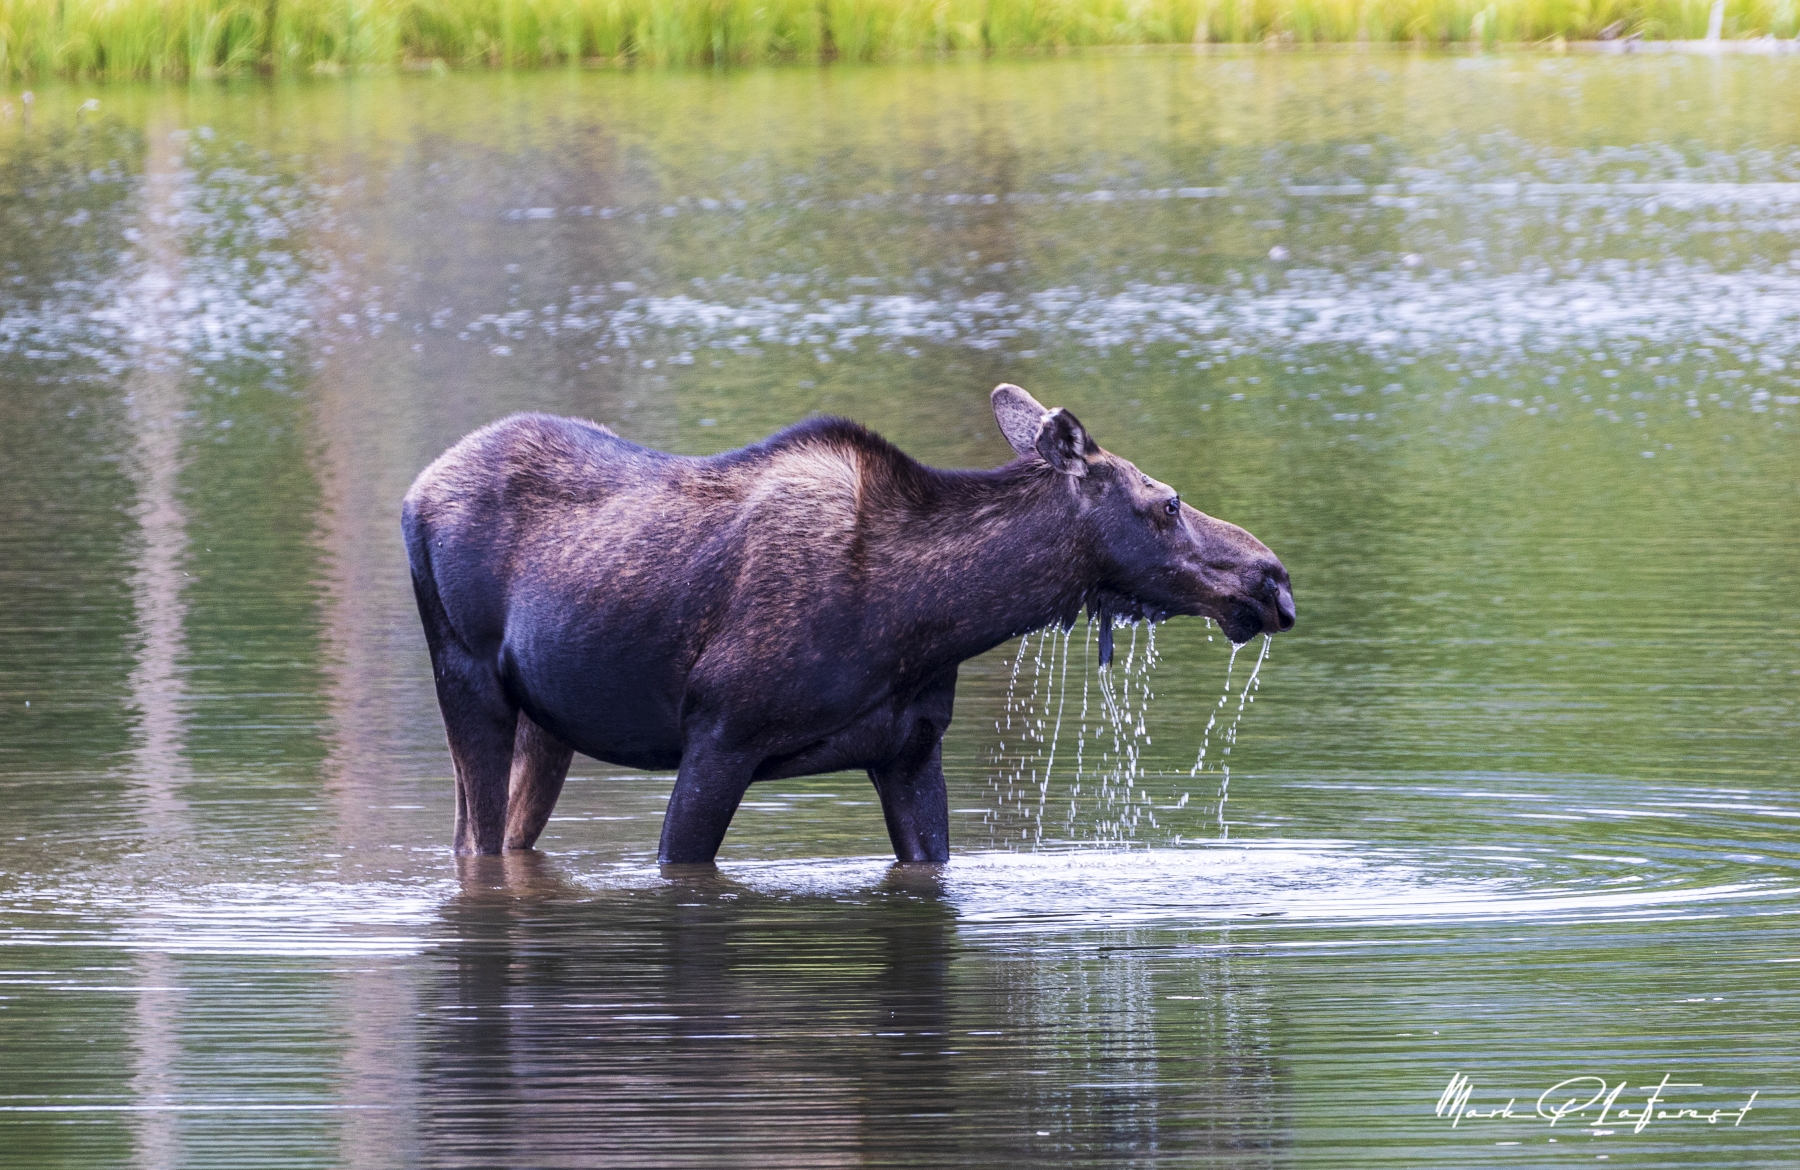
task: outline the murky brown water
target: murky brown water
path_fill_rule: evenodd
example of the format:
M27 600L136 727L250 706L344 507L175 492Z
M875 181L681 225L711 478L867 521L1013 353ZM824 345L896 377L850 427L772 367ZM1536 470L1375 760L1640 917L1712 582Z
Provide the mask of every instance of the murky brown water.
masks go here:
M0 1164L27 1166L957 1165L1790 1166L1800 1146L1800 849L1800 451L1800 135L1795 62L1368 55L1137 56L702 75L555 74L39 91L31 122L0 122L0 589L0 776L11 840L0 867ZM991 465L1005 457L985 396L1003 378L1076 410L1103 443L1269 541L1294 572L1302 625L1276 641L1257 681L1199 622L1164 626L1109 721L1078 630L970 664L947 751L956 860L936 874L892 870L873 790L857 775L753 789L714 874L659 874L652 859L669 780L579 762L540 856L455 865L446 756L398 539L397 500L415 472L464 431L515 408L582 414L674 451L734 447L815 410L854 415L934 464Z

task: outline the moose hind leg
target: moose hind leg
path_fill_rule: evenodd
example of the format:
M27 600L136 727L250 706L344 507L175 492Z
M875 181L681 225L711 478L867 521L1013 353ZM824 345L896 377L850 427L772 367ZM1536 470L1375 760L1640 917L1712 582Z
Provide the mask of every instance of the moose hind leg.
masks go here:
M456 779L456 808L453 847L458 855L501 853L506 818L508 786L519 712L502 695L497 678L437 639L432 646L436 687Z
M934 737L927 750L917 750L868 771L879 795L889 835L897 860L906 863L921 862L940 863L948 860L948 810L947 791L941 763L941 741Z
M545 731L521 711L518 716L508 789L504 843L505 850L527 850L533 848L548 820L560 794L572 759L572 749Z
M518 717L517 708L508 700L493 669L471 654L451 623L431 574L426 538L409 503L404 521L415 595L432 662L435 687L456 777L454 851L459 855L500 852L505 824L508 780Z
M453 843L457 855L501 853L506 816L508 775L511 768L515 728L513 719L502 721L480 715L453 716L446 707L446 730L456 777L456 816Z

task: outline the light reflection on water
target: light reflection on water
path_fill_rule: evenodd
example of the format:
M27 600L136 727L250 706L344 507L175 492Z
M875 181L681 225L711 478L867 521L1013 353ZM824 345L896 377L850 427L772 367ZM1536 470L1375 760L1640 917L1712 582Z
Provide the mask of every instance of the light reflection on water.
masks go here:
M356 79L286 88L109 89L103 119L73 129L77 90L42 90L34 129L0 127L0 449L12 493L0 525L0 784L13 815L0 881L0 1164L240 1165L1472 1165L1522 1157L1664 1165L1785 1165L1794 1142L1797 695L1795 215L1800 129L1784 111L1794 63L1371 55L1107 59L731 74ZM1240 725L1245 669L1197 622L1160 628L1154 673L1121 636L1111 717L1074 636L1007 648L967 667L947 754L957 855L942 871L895 869L867 781L829 776L752 791L715 873L659 872L651 861L668 782L580 762L538 856L458 865L447 855L448 769L396 533L396 501L415 471L462 432L512 408L582 413L673 450L722 450L817 409L854 414L938 465L1003 459L983 392L1004 378L1076 409L1104 443L1269 541L1294 571L1302 624L1277 640ZM1742 1127L1618 1134L1448 1128L1432 1108L1453 1072L1526 1100L1566 1075L1662 1076L1763 1095Z

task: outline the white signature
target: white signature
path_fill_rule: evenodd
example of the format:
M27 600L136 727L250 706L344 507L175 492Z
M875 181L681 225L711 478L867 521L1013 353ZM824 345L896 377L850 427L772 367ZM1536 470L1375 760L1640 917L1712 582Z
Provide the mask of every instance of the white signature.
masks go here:
M1758 1092L1753 1091L1740 1109L1696 1108L1677 1105L1669 1100L1669 1090L1704 1088L1700 1082L1674 1082L1666 1072L1659 1083L1637 1087L1649 1095L1635 1109L1619 1100L1630 1082L1623 1078L1615 1084L1603 1077L1590 1075L1569 1077L1540 1093L1532 1110L1517 1108L1517 1096L1496 1108L1478 1109L1469 1107L1474 1085L1468 1075L1454 1074L1437 1103L1436 1116L1451 1119L1453 1129L1465 1120L1544 1119L1553 1127L1566 1121L1602 1136L1619 1131L1605 1128L1610 1116L1621 1129L1628 1124L1632 1133L1642 1132L1652 1121L1694 1121L1717 1125L1729 1120L1733 1128L1739 1126L1755 1102Z

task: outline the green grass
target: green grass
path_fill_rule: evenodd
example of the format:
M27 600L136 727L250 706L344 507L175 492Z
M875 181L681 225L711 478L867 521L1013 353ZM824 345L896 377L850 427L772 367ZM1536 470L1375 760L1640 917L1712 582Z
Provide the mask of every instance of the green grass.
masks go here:
M0 0L0 80L58 75L170 77L396 66L428 62L525 66L598 60L655 64L732 63L792 59L888 59L951 51L1010 51L1081 46L1248 42L1520 42L1589 38L1616 21L1651 38L1698 38L1705 34L1712 0L17 0ZM1726 0L1724 36L1795 35L1800 0Z

